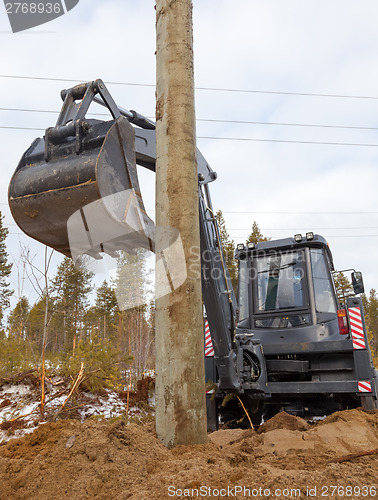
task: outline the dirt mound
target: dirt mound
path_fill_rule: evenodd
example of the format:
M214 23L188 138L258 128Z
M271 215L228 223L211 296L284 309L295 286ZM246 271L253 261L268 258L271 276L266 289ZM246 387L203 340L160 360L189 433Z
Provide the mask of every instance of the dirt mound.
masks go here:
M280 412L269 420L263 424L259 428L259 433L264 433L276 429L285 429L292 430L305 431L309 429L309 424L304 420L302 418L287 414L286 412Z
M319 422L319 425L323 425L340 421L349 422L364 421L368 420L372 422L375 421L378 416L378 409L372 410L364 410L361 408L357 408L359 409L348 410L336 412L330 415L323 420Z
M262 433L235 429L221 430L209 436L209 443L198 446L181 446L169 451L158 441L152 425L125 425L121 420L115 423L92 421L80 422L69 420L41 425L34 433L12 441L0 447L0 498L16 500L27 499L108 499L155 500L184 497L233 498L240 499L249 498L320 498L327 497L325 487L335 485L341 488L332 494L328 489L328 498L363 498L374 498L377 494L373 488L377 486L378 458L376 454L345 459L340 464L335 461L342 456L378 449L378 413L354 410L339 413L312 427L301 430L301 420L293 420L281 415L267 425ZM371 489L362 491L363 486Z
M209 436L210 441L216 445L217 447L222 448L228 445L232 444L237 443L255 434L255 431L252 429L248 430L238 429L224 429L211 433Z
M150 464L163 462L168 452L155 437L151 426L125 425L122 421L111 424L107 422L89 421L83 424L77 421L68 420L45 424L38 427L32 434L10 441L0 449L0 480L2 485L0 498L24 499L41 498L51 499L56 498L108 498L108 492L115 490L119 495L122 490L130 488L137 478L141 480L148 475Z

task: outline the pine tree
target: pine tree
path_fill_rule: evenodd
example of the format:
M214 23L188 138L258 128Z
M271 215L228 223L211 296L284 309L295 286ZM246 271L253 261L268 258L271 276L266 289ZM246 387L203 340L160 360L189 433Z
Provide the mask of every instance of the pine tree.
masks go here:
M96 291L95 311L99 322L99 331L101 332L104 339L108 339L113 337L116 329L119 309L116 295L114 289L105 280L100 287Z
M341 272L335 272L333 276L337 295L339 301L343 303L345 303L347 297L353 294L353 287L351 283L345 274Z
M13 264L8 262L8 254L6 248L5 241L9 231L3 224L4 216L0 213L0 324L2 320L4 315L4 310L10 306L10 298L14 292L9 289L10 284L8 281L12 268Z
M143 250L139 250L134 254L129 254L125 252L121 252L118 260L117 269L117 276L115 282L115 291L119 307L121 311L118 316L119 321L118 328L118 344L120 351L124 353L129 352L133 357L133 368L136 378L140 378L144 370L149 367L154 345L154 339L150 325L148 321L148 309L147 305L149 301L148 285L149 287L148 271L146 267L146 252Z
M371 289L368 299L364 294L362 298L364 308L366 325L368 330L369 338L372 351L376 366L378 365L378 300L377 293L375 289Z
M20 340L24 340L29 328L29 314L30 308L28 300L25 296L21 296L16 305L10 314L8 318L8 322L9 332L15 336Z
M262 234L260 229L256 221L254 221L252 225L252 230L246 242L247 243L253 243L257 244L258 242L269 241L272 239L270 237L266 237Z
M120 252L117 261L117 275L114 283L116 296L120 310L126 310L141 306L145 309L146 305L149 301L148 296L148 288L150 281L147 276L146 259L150 253L142 249L138 249L133 255L126 252Z
M31 307L28 318L30 327L30 338L33 343L37 343L41 348L42 342L44 329L45 313L45 297L43 296Z
M115 333L117 330L119 309L116 295L114 290L105 280L100 287L96 288L96 295L95 304L88 308L86 308L83 318L84 327L88 337L93 337L94 333L99 337L105 340L114 340Z
M225 220L222 211L218 210L216 213L216 217L218 224L220 238L225 258L225 260L234 290L236 291L238 283L238 273L237 262L234 256L235 252L235 242L231 240L227 230Z
M66 257L58 267L57 272L52 284L51 296L54 304L55 313L52 322L52 327L54 330L58 328L63 334L63 342L67 347L70 346L75 350L77 342L81 340L83 332L83 321L86 310L88 306L88 295L92 288L91 283L92 273L86 270L84 266L77 268L70 258Z

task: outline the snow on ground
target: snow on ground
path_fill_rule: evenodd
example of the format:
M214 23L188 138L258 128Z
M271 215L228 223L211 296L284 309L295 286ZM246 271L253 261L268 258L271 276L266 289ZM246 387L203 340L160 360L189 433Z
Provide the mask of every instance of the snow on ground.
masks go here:
M30 393L30 386L22 383L17 385L7 384L3 385L0 389L3 393L10 394L16 394L20 396L24 396Z
M35 387L24 383L0 385L0 443L2 444L14 437L20 437L31 432L40 424L39 417L40 397L40 387ZM69 399L63 409L62 406L67 398L68 390L63 394L59 395L65 387L64 385L56 385L48 384L46 399L46 420L54 420L57 413L62 417L71 407L75 413L74 417L83 421L88 418L103 418L107 419L125 416L127 405L123 394L123 399L116 391L104 390L101 395L84 392L75 395L75 399ZM130 404L127 417L142 418L153 411ZM153 406L154 401L151 397L148 402L149 406ZM8 423L16 418L12 425ZM59 380L53 380L56 384Z
M78 410L82 421L91 416L101 416L107 419L125 415L126 403L119 397L118 393L111 391L105 391L105 396L97 396L90 393L84 393L84 396L92 401L81 409ZM136 406L130 406L128 412L130 416L140 413L140 409Z

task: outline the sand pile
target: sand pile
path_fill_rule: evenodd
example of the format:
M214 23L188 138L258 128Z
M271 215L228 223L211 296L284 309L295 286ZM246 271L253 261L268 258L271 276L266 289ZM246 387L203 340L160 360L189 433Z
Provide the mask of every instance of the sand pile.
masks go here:
M282 413L265 423L259 430L221 430L209 435L209 443L198 446L182 446L168 451L157 439L152 425L126 425L122 422L113 423L93 421L79 422L70 420L44 424L31 434L11 441L0 447L0 498L9 500L26 499L109 499L156 500L174 498L340 498L377 498L378 454L373 454L351 458L345 456L378 450L378 411L352 410L336 413L315 425L310 425L301 419Z

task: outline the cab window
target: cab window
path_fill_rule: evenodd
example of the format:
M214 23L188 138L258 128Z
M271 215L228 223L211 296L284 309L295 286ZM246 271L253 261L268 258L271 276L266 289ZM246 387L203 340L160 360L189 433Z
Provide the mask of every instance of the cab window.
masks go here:
M311 260L312 278L314 287L316 311L320 313L336 313L336 303L331 282L331 278L328 269L325 255L322 249L310 249Z
M278 311L302 308L306 307L304 260L303 251L296 251L280 254L268 255L257 258L256 262L257 280L257 313Z
M244 319L249 318L249 270L247 260L240 260L239 263L239 284L238 291L239 313L239 321Z

